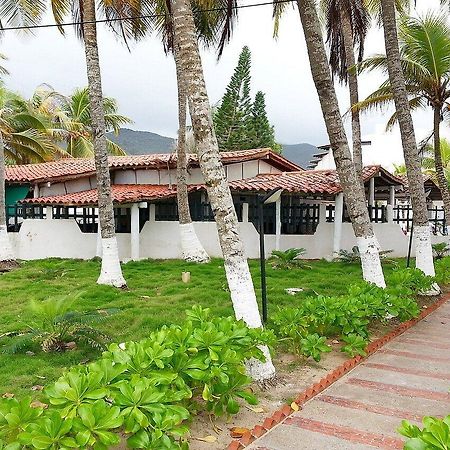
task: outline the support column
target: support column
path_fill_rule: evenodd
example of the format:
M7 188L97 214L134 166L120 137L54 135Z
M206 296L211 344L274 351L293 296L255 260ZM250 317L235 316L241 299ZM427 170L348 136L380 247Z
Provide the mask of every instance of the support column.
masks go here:
M276 250L280 250L281 229L281 197L276 201L275 205L276 211L276 221L275 223L276 227L276 237L275 248Z
M371 178L369 182L369 197L368 202L369 206L374 206L375 204L375 179L373 178Z
M389 197L389 199L387 207L387 219L388 223L392 224L394 221L394 216L393 211L395 204L395 186L390 186Z
M46 209L46 219L50 220L53 219L53 207L51 206L47 206Z
M340 251L341 247L342 227L343 205L343 193L338 193L335 198L335 212L334 227L333 250L333 258Z
M327 213L327 204L325 203L320 203L319 206L319 224L322 223L326 223Z
M249 219L249 204L247 203L243 203L242 216L242 222L244 223L248 223Z
M154 204L150 204L149 207L149 221L151 222L155 222L156 220L156 205Z
M133 203L131 209L131 236L130 234L131 240L131 260L135 261L139 260L140 252L140 242L139 209L139 203Z

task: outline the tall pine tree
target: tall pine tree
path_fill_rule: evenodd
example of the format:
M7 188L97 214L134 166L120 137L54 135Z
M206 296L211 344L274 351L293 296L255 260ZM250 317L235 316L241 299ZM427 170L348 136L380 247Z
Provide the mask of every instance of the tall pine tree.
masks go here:
M220 150L239 150L252 148L252 103L250 95L250 86L251 78L250 74L251 60L251 52L246 45L242 50L238 63L221 103L214 116L214 124Z
M281 152L281 146L275 142L274 129L270 124L267 117L264 94L260 92L256 93L254 105L250 96L251 72L251 52L246 45L242 50L238 63L221 103L214 115L214 124L220 150L224 151L241 150L266 147L270 147L277 152Z
M270 123L267 116L265 99L265 95L262 91L258 91L256 94L254 103L252 109L252 119L253 123L252 128L253 134L253 148L258 148L269 147L273 150L279 153L281 152L281 145L275 142L275 137L274 128Z

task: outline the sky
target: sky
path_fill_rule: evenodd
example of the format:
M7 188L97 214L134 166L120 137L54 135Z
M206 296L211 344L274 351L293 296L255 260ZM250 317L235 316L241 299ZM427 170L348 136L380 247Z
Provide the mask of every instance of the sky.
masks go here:
M304 39L297 10L289 9L281 23L279 39L273 40L272 10L270 6L240 9L238 22L231 41L218 62L213 50L201 50L209 98L213 105L220 101L232 74L242 47L248 45L252 53L252 82L253 96L258 89L265 92L269 118L275 127L277 141L286 144L305 142L322 146L328 141L318 99L311 76ZM99 43L104 95L116 98L121 112L133 119L132 129L150 131L175 138L177 127L177 96L174 64L171 57L164 54L160 40L156 35L131 46L131 52L103 25L99 25ZM37 31L34 36L25 36L6 31L0 41L0 52L9 59L4 64L11 74L4 79L6 86L26 96L30 96L38 85L46 82L59 92L68 94L76 88L87 84L83 46L69 28L64 39L54 27ZM384 128L392 110L383 113L378 111L365 114L362 119L362 139L372 141L372 146L365 148L365 162L380 163L386 166L402 162L402 151L398 129L386 134ZM367 39L366 56L384 52L383 33L374 26ZM383 74L368 74L360 78L360 97L364 98L377 87L384 78ZM431 131L432 119L430 112L421 112L414 116L417 138L421 139ZM417 0L417 13L423 13L432 8L438 9L440 0ZM341 111L345 112L349 106L347 89L336 85ZM255 4L257 0L243 0L241 4ZM346 128L350 137L350 125L347 119ZM43 22L51 23L50 15ZM450 135L444 126L443 135Z

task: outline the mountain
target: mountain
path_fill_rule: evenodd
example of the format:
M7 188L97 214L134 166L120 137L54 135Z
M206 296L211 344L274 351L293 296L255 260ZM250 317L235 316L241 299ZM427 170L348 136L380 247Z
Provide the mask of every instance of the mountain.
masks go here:
M282 145L283 149L282 156L299 165L305 169L308 165L310 160L313 159L313 154L321 153L319 149L313 145L306 143L300 143L298 144L287 145Z
M175 139L160 135L155 133L144 131L137 131L125 128L122 128L118 136L111 132L107 134L108 138L122 147L128 154L135 155L141 154L162 153L172 152L175 144Z
M172 152L176 143L176 139L145 131L137 131L125 128L122 128L118 136L113 133L107 133L109 139L121 146L128 154L135 155L140 154L163 153ZM313 154L321 152L314 146L307 143L301 143L292 145L283 145L283 150L282 155L293 162L305 168L309 163Z

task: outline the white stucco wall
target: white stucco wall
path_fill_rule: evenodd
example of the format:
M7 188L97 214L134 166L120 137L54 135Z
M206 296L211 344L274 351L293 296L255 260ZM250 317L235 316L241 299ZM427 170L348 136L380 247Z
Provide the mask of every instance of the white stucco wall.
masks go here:
M16 257L23 260L39 259L52 257L88 259L96 257L97 233L82 233L73 219L29 219L24 221L19 233L10 233L11 239ZM146 223L140 234L140 259L171 259L182 258L178 222L152 222ZM332 249L334 225L330 223L319 224L315 235L280 235L280 249L285 250L294 247L304 247L307 251L305 257L313 259L328 258L332 256ZM409 237L403 234L398 225L374 224L374 229L383 250L394 250L392 256L396 257L407 256ZM211 257L222 257L215 222L196 222L194 225L201 242ZM240 236L244 243L247 258L259 258L259 235L252 223L239 223ZM131 235L123 233L117 235L120 256L121 260L128 260L131 256ZM349 250L357 243L350 223L344 223L342 229L342 239L340 248ZM275 235L267 235L265 241L267 257L275 248ZM432 236L432 242L450 242L450 236Z

